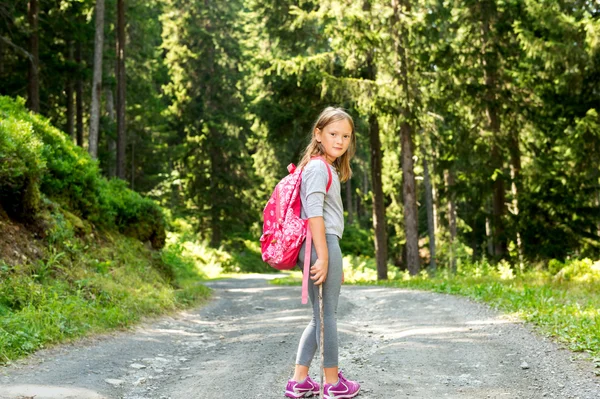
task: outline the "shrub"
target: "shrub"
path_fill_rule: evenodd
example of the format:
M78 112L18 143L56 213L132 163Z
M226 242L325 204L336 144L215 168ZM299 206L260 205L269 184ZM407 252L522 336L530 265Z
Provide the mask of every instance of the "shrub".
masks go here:
M600 260L594 263L591 259L585 258L587 259L576 259L567 261L564 267L558 271L554 277L555 281L566 281L589 282L596 282L600 281Z
M5 96L0 96L0 203L5 210L17 217L34 216L40 208L40 192L76 216L86 219L99 227L109 229L117 229L127 235L137 238L142 241L150 241L155 248L163 248L165 241L165 221L161 208L152 201L127 188L126 183L119 180L107 181L100 173L97 163L81 148L73 144L66 134L51 125L48 119L26 111L23 98L15 100Z
M228 242L225 246L225 249L231 256L222 262L222 267L225 272L261 273L267 273L278 272L262 260L260 246L258 241L245 237L235 237Z
M9 214L18 217L23 217L37 213L40 205L40 197L38 183L46 167L45 160L41 154L43 146L42 142L34 133L32 124L26 121L16 119L9 114L8 110L4 109L4 103L0 103L0 203ZM1 102L5 98L0 97Z
M127 188L124 181L118 179L114 179L109 182L106 190L109 194L110 209L114 212L115 224L121 232L127 235L138 239L143 242L150 241L154 248L160 248L164 247L166 236L166 221L161 209L156 203Z
M355 255L357 256L362 255L370 257L374 257L374 232L370 229L362 229L358 223L354 223L345 225L343 237L340 241L340 245L343 255Z

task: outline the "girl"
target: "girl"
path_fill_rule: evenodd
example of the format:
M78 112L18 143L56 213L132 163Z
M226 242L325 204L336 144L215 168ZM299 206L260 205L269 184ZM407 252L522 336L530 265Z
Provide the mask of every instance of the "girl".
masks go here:
M338 342L336 314L341 285L343 281L342 258L339 242L342 236L344 227L342 199L340 193L340 180L345 183L351 176L350 161L355 152L356 140L353 121L350 115L340 108L328 107L321 112L312 129L312 137L298 166L303 169L300 193L302 206L301 217L309 220L309 227L312 233L312 247L309 286L309 295L313 308L313 317L301 337L297 354L294 376L287 383L285 397L298 398L320 393L320 386L309 377L308 370L318 346L320 326L318 286L323 284L324 326L324 368L325 376L324 397L328 399L339 398L353 398L359 393L360 385L356 382L347 380L338 369ZM298 263L302 269L305 246L300 251ZM332 179L330 189L326 191L329 178L329 174L326 168L330 168Z

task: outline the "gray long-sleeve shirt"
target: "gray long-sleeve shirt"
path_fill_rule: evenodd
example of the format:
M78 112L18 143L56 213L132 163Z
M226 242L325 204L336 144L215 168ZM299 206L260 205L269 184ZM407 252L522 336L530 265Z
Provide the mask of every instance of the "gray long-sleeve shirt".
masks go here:
M313 159L304 168L302 176L302 181L300 193L302 206L301 215L302 218L308 218L322 216L324 220L326 234L334 234L341 239L344 231L343 206L341 195L341 187L339 177L334 167L318 159ZM328 177L327 167L331 168L332 182L329 191L326 192Z

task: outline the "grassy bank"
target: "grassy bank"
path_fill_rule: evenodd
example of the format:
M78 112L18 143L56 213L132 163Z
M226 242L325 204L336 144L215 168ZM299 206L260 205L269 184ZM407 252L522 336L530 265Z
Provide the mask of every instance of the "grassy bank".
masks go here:
M426 273L413 277L405 273L390 273L390 279L386 281L376 281L375 265L372 259L345 257L346 284L374 285L401 288L419 289L466 296L486 303L497 309L513 314L535 325L541 333L551 336L575 351L587 352L593 357L596 363L600 365L600 262L595 263L589 260L577 260L563 264L556 262L552 263L549 271L532 270L517 272L505 262L496 267L484 262L472 264L463 264L455 274L448 274L445 269L432 276ZM289 277L275 280L274 284L300 284L299 272Z
M145 316L160 314L196 304L209 296L209 289L198 283L202 277L191 260L182 255L180 247L175 244L166 246L162 251L154 251L135 239L114 233L106 233L91 240L71 239L64 245L51 247L44 258L11 267L0 259L0 363L6 363L44 347L94 333L131 326Z
M53 126L50 120L27 110L23 99L0 96L0 365L50 345L93 333L130 326L145 316L160 314L195 304L209 296L209 290L199 283L203 277L193 258L184 254L183 244L176 238L166 243L167 233L165 212L156 202L129 189L124 181L103 177L96 161L91 158L84 149L74 145L68 135Z

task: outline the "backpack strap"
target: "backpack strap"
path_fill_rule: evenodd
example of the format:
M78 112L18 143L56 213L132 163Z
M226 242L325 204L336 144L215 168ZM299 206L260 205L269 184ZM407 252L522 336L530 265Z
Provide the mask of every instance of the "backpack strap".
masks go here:
M312 248L312 234L309 223L307 223L307 230L305 251L304 262L304 268L302 284L302 304L307 304L308 300L308 279L310 271L310 264ZM332 183L332 175L331 170L328 164L323 157L314 157L311 159L318 159L322 160L325 164L328 172L328 183L326 187L326 193L328 192Z

